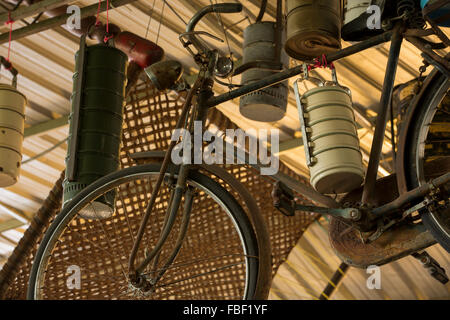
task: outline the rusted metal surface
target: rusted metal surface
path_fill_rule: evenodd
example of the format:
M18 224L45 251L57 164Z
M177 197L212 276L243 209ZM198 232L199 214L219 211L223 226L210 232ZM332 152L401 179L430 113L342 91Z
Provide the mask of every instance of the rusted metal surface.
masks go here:
M354 231L343 233L348 229L348 225L336 219L332 219L330 223L330 241L333 248L342 261L354 267L364 268L370 265L382 265L399 259L411 254L416 251L424 249L436 243L433 237L425 228L422 224L412 224L393 227L385 232L376 240L367 245L363 243L358 232Z
M370 265L382 265L399 259L419 250L423 249L436 243L433 237L425 228L422 224L405 224L392 227L383 233L379 238L372 242L366 244L362 241L360 232L355 229L349 229L349 225L339 220L332 218L330 222L329 230L330 242L335 252L342 261L354 267L364 268ZM376 180L375 190L381 192L375 192L373 199L373 204L379 206L397 199L398 195L396 180L396 175L391 175L382 179ZM342 202L349 205L358 203L362 191L360 187L345 197Z

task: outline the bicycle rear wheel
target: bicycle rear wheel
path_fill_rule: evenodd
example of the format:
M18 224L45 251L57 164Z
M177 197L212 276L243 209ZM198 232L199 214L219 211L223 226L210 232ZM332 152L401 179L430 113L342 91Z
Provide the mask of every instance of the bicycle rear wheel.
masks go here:
M412 119L412 125L408 133L408 144L406 148L407 152L406 157L408 185L410 190L430 181L432 179L442 175L450 171L450 80L441 74L433 79L433 82L425 89L427 90L419 102L418 109L415 113ZM437 241L450 253L450 199L446 199L446 203L444 203L431 213L429 210L421 210L421 217L424 224ZM446 185L445 188L450 191L450 186Z
M188 185L196 190L186 235L176 258L152 290L146 292L133 286L128 278L128 260L139 225L159 173L160 164L149 164L125 169L101 178L86 188L63 209L50 226L39 246L31 272L28 290L28 299L252 299L256 290L259 265L257 240L251 224L245 212L235 199L219 183L193 170L188 179ZM142 261L158 240L163 224L171 189L167 179L159 193L136 258L136 266ZM87 219L80 215L80 210L89 206L97 199L115 190L115 205L113 215L106 219ZM181 207L177 219L156 263L150 264L145 271L149 278L160 270L173 251L182 223ZM171 172L176 174L176 167L170 167L166 176Z

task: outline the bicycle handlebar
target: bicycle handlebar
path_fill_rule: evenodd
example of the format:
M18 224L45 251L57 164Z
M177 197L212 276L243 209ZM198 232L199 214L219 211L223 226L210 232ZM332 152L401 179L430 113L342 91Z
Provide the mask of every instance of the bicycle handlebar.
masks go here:
M236 13L241 12L243 8L242 4L238 3L221 3L207 6L203 8L199 11L191 18L186 26L186 32L185 34L188 39L197 49L200 52L206 53L208 50L196 37L194 30L197 24L206 14L215 12L218 13Z
M238 3L219 3L221 4L216 4L207 6L203 8L194 15L189 21L186 27L186 32L192 32L194 29L196 25L206 14L214 12L221 13L236 13L241 12L243 8L242 4Z

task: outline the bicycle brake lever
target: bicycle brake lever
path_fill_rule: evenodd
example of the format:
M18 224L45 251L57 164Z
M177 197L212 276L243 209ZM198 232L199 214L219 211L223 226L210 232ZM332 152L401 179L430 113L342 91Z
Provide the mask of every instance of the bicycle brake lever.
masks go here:
M209 50L207 46L203 45L200 40L195 36L198 34L203 34L211 37L217 40L218 38L210 34L206 33L199 32L195 32L194 29L197 24L206 14L211 13L236 13L241 12L243 8L242 4L238 3L222 3L218 4L215 4L204 7L199 11L191 18L186 26L186 31L180 39L182 42L184 47L195 57L195 55L189 47L188 49L189 44L193 44L196 48L198 52L197 55L201 55L206 56ZM186 37L188 41L181 40L184 37ZM222 38L219 40L223 42Z
M201 55L205 56L206 54L207 45L202 44L200 39L196 38L195 35L204 35L221 42L225 41L221 39L216 36L209 33L205 31L191 31L189 32L185 32L179 35L179 39L181 42L184 48L186 48L191 55L195 58L197 55ZM189 46L193 44L197 51L197 53L194 53ZM185 41L184 38L188 38Z

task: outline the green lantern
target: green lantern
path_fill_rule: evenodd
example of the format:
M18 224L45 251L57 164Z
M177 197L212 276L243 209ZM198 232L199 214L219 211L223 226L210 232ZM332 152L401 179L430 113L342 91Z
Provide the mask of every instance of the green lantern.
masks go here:
M126 81L127 56L121 50L101 44L90 46L85 46L85 39L82 37L80 49L75 56L76 64L73 78L72 109L69 119L70 128L66 161L66 177L63 184L64 190L63 205L65 205L87 186L99 178L117 170L119 166L119 154L123 116L123 105ZM89 219L103 219L111 216L114 211L115 193L113 191L98 199L80 211L80 215Z

